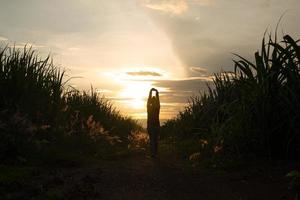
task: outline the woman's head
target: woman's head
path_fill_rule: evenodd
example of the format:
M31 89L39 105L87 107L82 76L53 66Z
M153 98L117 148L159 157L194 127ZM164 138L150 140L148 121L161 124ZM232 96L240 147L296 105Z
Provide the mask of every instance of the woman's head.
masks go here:
M151 111L151 110L154 111L154 110L158 110L159 113L160 104L159 95L159 94L158 90L154 88L152 88L149 93L149 95L147 103L147 107L148 111L152 112Z
M154 97L158 98L159 94L158 90L154 88L152 88L149 93L149 97L152 97L150 98Z

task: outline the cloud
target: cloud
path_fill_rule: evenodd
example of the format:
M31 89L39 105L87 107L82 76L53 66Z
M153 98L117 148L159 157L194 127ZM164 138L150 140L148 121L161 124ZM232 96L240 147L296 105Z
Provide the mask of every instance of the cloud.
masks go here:
M97 88L95 90L96 93L101 94L106 94L113 93L113 91L107 89Z
M128 72L125 74L132 76L162 76L162 74L156 72L150 71L139 71L135 72Z
M164 30L172 42L172 46L174 51L182 63L189 68L186 72L188 76L192 76L198 73L190 69L191 66L206 66L209 73L218 73L221 69L228 70L233 70L232 56L231 52L236 53L244 57L252 59L254 53L260 45L264 30L268 27L274 30L279 17L283 13L287 10L290 10L284 18L282 24L283 31L293 35L295 38L299 38L300 32L300 27L296 25L299 14L300 0L290 0L288 3L278 0L231 1L225 0L206 1L190 0L186 0L188 8L184 14L177 16L163 15L158 12L149 12L149 14L159 27ZM263 19L258 24L257 19Z
M154 82L154 86L158 87L167 88L170 90L168 91L190 92L197 92L201 90L202 91L206 90L206 87L207 83L212 82L213 78L212 76L204 76L202 77L193 77L184 79L172 80L158 80Z
M203 74L207 74L207 69L206 68L198 67L191 67L190 69L191 71L199 73L203 75Z
M201 6L210 6L215 4L215 0L189 0L190 4L195 4Z
M161 98L161 102L173 104L174 105L178 103L187 103L190 96L197 95L197 94L206 92L208 90L208 86L212 86L212 78L211 76L207 76L205 77L196 77L183 79L175 80L158 80L154 82L153 86L159 88L165 88L168 90L161 92L160 91Z
M206 92L208 90L208 86L212 87L213 83L211 77L207 75L206 77L191 77L182 79L170 80L165 79L161 80L151 80L152 84L151 87L155 87L160 91L161 111L161 118L165 119L176 116L178 112L182 109L189 103L190 97ZM106 96L106 98L116 103L124 109L136 101L136 96L123 97L116 94L110 94ZM143 107L133 110L132 109L126 110L127 113L136 118L146 118L146 107L147 95L138 100L145 103ZM144 80L140 80L135 84L141 84Z
M202 77L192 77L183 79L171 80L155 80L152 86L156 88L160 91L161 111L161 118L166 118L175 117L181 109L182 109L189 103L190 97L206 92L208 90L208 86L213 87L213 83L210 76ZM118 98L114 100L124 101L128 99L121 99Z
M121 97L111 96L113 97L107 96L106 99L111 100L118 102L122 102L129 101L133 100L134 98L125 97Z
M67 50L72 51L77 51L81 49L78 47L70 47L68 48L67 49Z
M189 6L193 5L206 6L212 5L214 2L214 0L144 0L143 3L144 6L153 10L155 10L172 14L179 15L184 13L188 10Z
M10 44L9 47L13 48L22 49L26 47L27 48L34 48L32 49L43 48L47 46L35 44L31 43L19 42L21 43Z
M2 36L0 36L0 41L7 41L8 39Z
M155 10L169 13L174 14L181 14L185 12L188 8L188 6L186 0L150 0L146 0L144 4L145 7Z

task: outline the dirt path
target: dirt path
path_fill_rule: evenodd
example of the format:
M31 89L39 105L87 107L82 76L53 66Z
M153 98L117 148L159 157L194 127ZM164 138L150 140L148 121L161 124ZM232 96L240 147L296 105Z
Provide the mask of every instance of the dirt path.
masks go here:
M7 186L6 190L10 189L10 193L6 191L5 196L0 199L109 199L113 200L130 199L165 199L201 199L205 200L218 199L238 200L279 199L291 199L287 191L288 186L287 181L284 177L286 170L281 168L269 170L261 169L262 170L232 172L202 171L187 171L171 162L162 160L154 160L144 155L139 154L119 161L109 161L91 166L72 167L49 169L35 172L32 176L31 182L21 183L16 183L12 186ZM0 188L3 191L6 187L2 185Z
M197 170L191 171L187 171L176 164L161 160L153 160L147 157L141 155L136 157L131 158L126 166L116 169L117 168L104 169L103 174L106 174L104 182L106 185L102 193L106 199L195 199L201 199L205 200L216 199L240 200L249 199L289 199L288 190L288 184L284 176L286 174L284 169L263 169L251 171L227 172L207 171L209 170L201 171Z

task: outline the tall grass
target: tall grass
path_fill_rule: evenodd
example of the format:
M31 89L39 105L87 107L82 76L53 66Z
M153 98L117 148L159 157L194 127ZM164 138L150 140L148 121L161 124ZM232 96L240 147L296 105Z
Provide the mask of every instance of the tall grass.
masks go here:
M185 140L193 138L198 143L194 149L210 156L228 156L236 158L259 158L266 157L272 159L299 159L300 136L298 131L300 126L300 51L299 42L292 39L289 35L285 35L282 41L277 41L277 36L274 41L270 35L267 42L263 39L260 52L255 52L255 62L253 63L238 55L235 56L239 59L234 61L234 72L217 74L215 75L214 86L210 88L208 93L191 98L190 103L176 118L167 122L163 128L163 132L173 132L178 139L178 143Z
M6 47L0 50L0 89L1 93L0 102L0 109L4 110L8 109L13 110L17 110L24 113L29 114L34 121L38 121L42 119L49 121L53 120L57 114L61 105L61 97L63 93L63 80L64 72L54 66L50 58L40 59L34 51L25 47L23 51Z
M0 158L4 159L17 157L27 151L31 154L37 153L37 148L39 149L51 146L57 149L59 144L66 151L74 151L74 149L81 152L85 149L89 153L93 149L93 154L101 154L101 147L107 149L113 145L127 147L129 135L133 132L139 130L140 126L133 120L120 114L109 101L103 97L99 97L92 89L90 92L82 92L69 88L65 79L64 71L54 65L49 56L45 58L39 57L38 53L25 46L23 50L7 47L0 49L0 153Z
M65 94L64 96L66 119L69 123L74 123L74 119L80 119L82 122L76 121L82 124L72 125L71 131L75 131L76 128L74 126L80 127L84 127L88 128L87 121L92 120L99 123L103 129L107 131L111 134L117 135L123 139L123 141L127 140L129 135L134 131L139 130L141 127L132 119L128 117L121 115L111 103L103 97L101 97L91 89L90 92L71 91Z

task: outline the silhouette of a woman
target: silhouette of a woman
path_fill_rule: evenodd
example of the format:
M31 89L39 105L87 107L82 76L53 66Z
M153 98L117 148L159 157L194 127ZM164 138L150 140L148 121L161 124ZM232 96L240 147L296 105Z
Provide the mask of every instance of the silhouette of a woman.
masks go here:
M160 106L159 93L157 89L153 88L152 88L149 93L149 95L147 103L147 128L150 139L150 143L151 155L152 157L156 157L157 153L157 143L160 126L159 118ZM152 92L156 92L155 96L152 96Z

